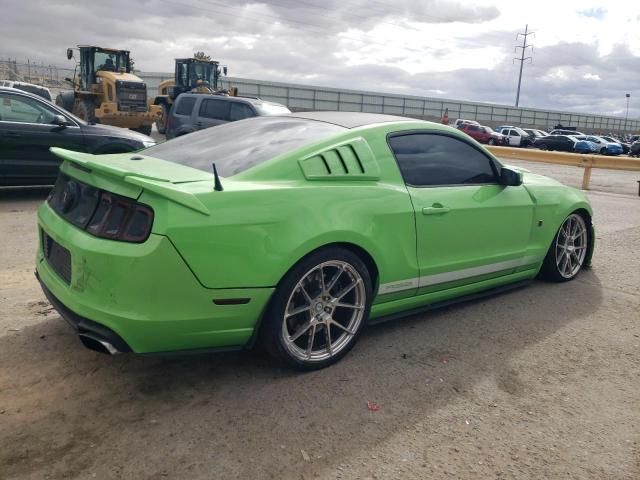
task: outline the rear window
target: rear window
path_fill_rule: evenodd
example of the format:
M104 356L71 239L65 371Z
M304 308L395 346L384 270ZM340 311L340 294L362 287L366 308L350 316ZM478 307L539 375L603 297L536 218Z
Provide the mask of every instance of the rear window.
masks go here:
M185 115L190 116L196 101L196 98L192 97L183 97L178 99L178 103L176 107L175 114L178 115Z
M213 171L211 164L215 162L219 174L224 177L233 176L265 161L308 144L345 132L347 128L323 122L282 116L284 117L256 117L213 127L179 137L146 149L141 153L145 155L181 164L209 172Z

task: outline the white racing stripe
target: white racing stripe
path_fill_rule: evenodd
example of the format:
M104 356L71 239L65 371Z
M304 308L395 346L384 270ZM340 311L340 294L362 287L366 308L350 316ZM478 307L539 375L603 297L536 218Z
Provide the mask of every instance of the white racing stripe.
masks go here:
M512 270L524 266L535 264L542 260L542 256L538 255L532 255L514 259L460 270L430 275L409 279L381 284L378 291L379 294L387 294L412 289L441 284L508 270Z

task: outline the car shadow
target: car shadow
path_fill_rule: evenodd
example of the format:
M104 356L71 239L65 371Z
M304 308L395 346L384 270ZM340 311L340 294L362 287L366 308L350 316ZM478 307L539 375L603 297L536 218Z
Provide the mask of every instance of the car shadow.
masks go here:
M279 367L260 351L211 354L162 358L127 355L109 357L84 349L68 326L54 313L41 323L0 338L0 402L5 446L0 450L0 461L9 476L44 474L76 476L88 470L99 474L105 465L127 465L130 478L155 478L161 473L176 479L195 468L214 468L219 478L265 478L267 470L273 478L300 478L300 472L310 467L299 454L301 449L337 464L414 425L416 416L423 417L462 397L471 395L476 383L488 379L509 395L527 396L527 386L520 378L514 357L598 308L603 298L597 273L587 270L575 281L563 284L536 282L525 288L370 327L350 354L336 365L320 371L303 374ZM144 452L146 466L131 464L130 452ZM368 400L382 405L375 414L367 409Z

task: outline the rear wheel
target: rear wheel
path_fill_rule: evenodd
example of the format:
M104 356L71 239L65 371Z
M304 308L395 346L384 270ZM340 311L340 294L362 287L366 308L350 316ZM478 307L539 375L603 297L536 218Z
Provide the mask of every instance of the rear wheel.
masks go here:
M168 105L163 103L164 104L161 104L162 109L162 113L161 117L157 120L156 121L156 125L157 129L160 134L165 134L166 130L166 124L169 113L169 109Z
M267 349L270 353L290 366L302 370L313 370L323 368L337 362L352 348L361 333L369 313L372 294L371 278L363 261L351 251L341 248L329 248L311 254L298 263L281 281L267 310L261 335Z
M600 154L605 155L606 155L607 152L606 147L604 147L600 149Z
M577 276L584 264L589 247L589 236L588 227L584 217L577 213L573 213L567 217L558 231L547 253L541 270L541 274L545 279L556 282L563 282L571 280Z
M540 150L546 151L548 150L548 146L547 145L543 143L544 144L540 144L539 147Z

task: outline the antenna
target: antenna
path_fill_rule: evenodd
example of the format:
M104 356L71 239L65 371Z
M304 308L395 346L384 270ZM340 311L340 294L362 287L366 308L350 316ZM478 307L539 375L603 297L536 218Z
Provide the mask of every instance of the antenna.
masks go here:
M528 29L528 23L525 27L525 33L518 33L516 37L516 41L521 36L523 36L523 42L522 46L515 46L515 51L521 48L521 54L520 58L515 58L512 60L520 62L519 78L518 81L517 92L515 106L518 107L521 87L522 75L524 62L528 60L530 64L532 61L532 57L525 57L526 49L530 47L533 49L533 45L527 43L528 36L534 34L534 32L529 32Z
M214 182L214 190L217 191L223 191L223 187L222 187L215 163L212 163L212 166L215 179Z

